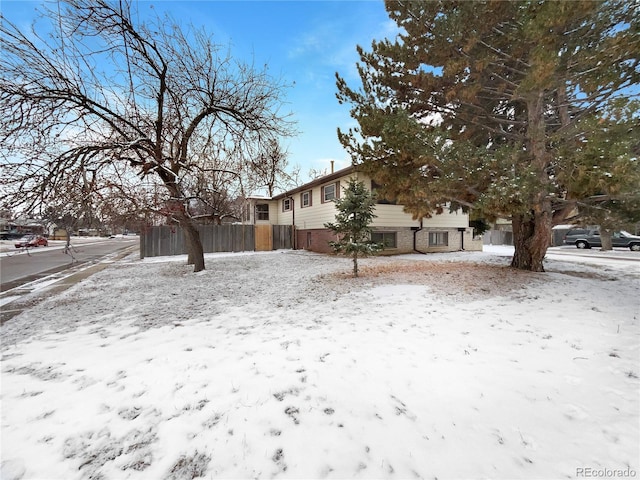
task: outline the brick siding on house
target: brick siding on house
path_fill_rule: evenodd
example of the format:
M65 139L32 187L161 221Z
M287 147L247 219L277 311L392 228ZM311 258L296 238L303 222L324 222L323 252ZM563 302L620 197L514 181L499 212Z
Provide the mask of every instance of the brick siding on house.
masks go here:
M396 248L386 248L379 253L384 255L389 255L407 253L413 252L413 232L410 228L392 227L372 227L372 232L396 232Z
M462 243L462 233L456 229L436 228L425 228L416 232L416 250L426 253L447 252L461 251ZM297 249L304 249L320 253L329 253L333 252L328 242L336 239L335 235L328 229L301 229L296 231L297 237ZM372 232L396 232L396 248L385 248L380 254L387 255L414 253L414 232L411 228L393 227L373 227ZM448 232L448 244L441 246L429 246L429 231L436 232ZM464 250L481 250L482 242L472 242L471 229L465 233Z
M417 249L421 251L430 253L443 252L461 251L461 234L457 230L436 228L431 228L429 229L425 229L417 233ZM429 245L429 232L448 232L448 245L434 246Z
M331 230L325 229L301 229L296 231L297 233L297 249L304 249L320 253L331 253L332 250L328 242L336 240L336 235Z
M426 228L416 233L416 246L417 250L427 253L447 252L451 252L463 250L468 251L482 251L482 239L474 239L473 234L473 228L467 228L463 233L457 229L435 228ZM429 232L448 232L448 245L438 246L433 246L429 245Z
M441 228L424 228L416 232L410 228L378 227L371 229L375 232L396 232L396 248L385 248L381 253L388 255L399 254L414 253L414 234L416 242L415 247L418 251L428 253L457 251L461 249L461 233L457 229ZM448 232L448 244L441 246L429 246L429 231L438 232Z

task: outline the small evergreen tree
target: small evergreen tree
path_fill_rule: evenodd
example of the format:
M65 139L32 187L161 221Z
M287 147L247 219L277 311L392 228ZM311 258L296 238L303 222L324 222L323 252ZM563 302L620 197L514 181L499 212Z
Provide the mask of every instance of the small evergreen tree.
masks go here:
M353 276L358 277L358 257L364 257L374 254L382 249L382 245L372 242L370 238L371 232L369 225L376 216L373 212L375 204L375 198L362 182L351 177L342 198L335 200L335 204L338 211L335 223L328 223L324 225L338 235L338 241L329 242L335 253L342 253L353 258Z

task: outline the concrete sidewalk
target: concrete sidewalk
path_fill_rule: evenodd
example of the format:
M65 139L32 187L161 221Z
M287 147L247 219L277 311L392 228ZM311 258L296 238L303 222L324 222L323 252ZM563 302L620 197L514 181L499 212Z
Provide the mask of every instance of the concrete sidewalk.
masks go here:
M35 305L48 297L56 295L74 285L137 251L139 246L133 245L120 251L107 255L95 263L83 264L48 276L7 291L0 293L0 326L23 311Z

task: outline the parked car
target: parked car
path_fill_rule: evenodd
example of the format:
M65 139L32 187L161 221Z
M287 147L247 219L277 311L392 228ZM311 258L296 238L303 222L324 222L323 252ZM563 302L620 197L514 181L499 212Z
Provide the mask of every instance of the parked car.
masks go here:
M26 236L18 240L15 244L15 248L29 248L41 246L48 246L48 240L44 237L40 235L29 235L31 236Z
M599 229L587 229L579 228L568 231L564 238L564 245L574 245L580 249L589 249L593 247L602 247ZM640 251L640 236L635 236L625 231L621 231L612 233L612 247L623 247L628 248L633 251Z

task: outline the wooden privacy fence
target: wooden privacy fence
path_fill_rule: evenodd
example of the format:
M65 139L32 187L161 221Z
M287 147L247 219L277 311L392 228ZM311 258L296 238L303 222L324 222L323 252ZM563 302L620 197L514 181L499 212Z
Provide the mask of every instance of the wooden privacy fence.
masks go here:
M252 251L256 250L256 225L202 225L198 227L203 247L204 253ZM186 243L182 228L178 226L156 226L146 228L140 235L140 258L148 257L178 255L187 253ZM262 240L260 246L260 250L292 249L292 227L288 225L266 225L258 227L270 227L267 244Z
M483 238L483 245L513 245L513 233L508 231L491 230L484 233ZM560 246L564 244L564 237L570 228L554 228L552 231L551 241L550 246Z
M508 231L495 230L491 230L483 233L483 245L513 245L513 233Z

